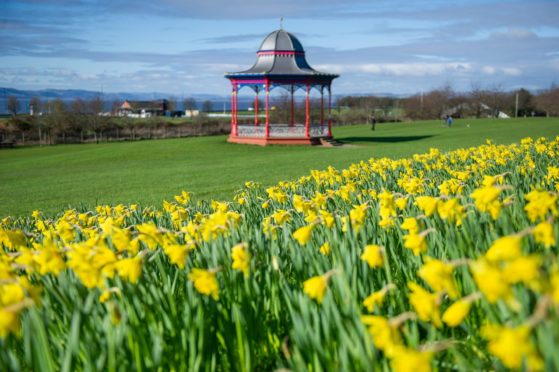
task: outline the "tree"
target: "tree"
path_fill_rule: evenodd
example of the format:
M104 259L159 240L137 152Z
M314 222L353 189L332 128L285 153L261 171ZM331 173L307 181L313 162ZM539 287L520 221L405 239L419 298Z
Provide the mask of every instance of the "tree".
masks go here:
M208 113L212 111L213 109L213 105L212 101L208 100L205 100L203 103L202 108L203 112Z
M25 145L25 134L32 128L31 121L31 117L27 116L28 117L13 117L10 119L11 123L16 129L16 130L20 132L22 137L22 144Z
M535 97L536 108L541 111L545 112L546 116L559 116L559 87L553 86L547 90L542 92Z
M85 101L79 98L77 98L71 103L70 110L71 127L80 132L80 142L84 142L84 131L87 127L87 120L86 116L87 110L87 105Z
M171 112L176 110L176 99L173 97L169 97L167 101L167 110Z
M36 115L40 113L42 104L40 98L36 96L32 97L29 104L30 112L32 115Z
M57 133L62 133L64 137L68 124L68 118L64 102L60 99L56 99L47 103L48 114L45 117L45 123L47 139L47 143L54 144L54 138Z
M193 111L197 109L197 103L195 99L193 98L188 98L184 100L184 107L185 111L189 111L191 116L192 116Z
M8 97L7 104L7 108L10 113L11 113L12 117L14 117L16 116L18 112L20 107L19 102L16 96L11 95L11 96Z
M514 108L518 110L516 114L519 116L526 116L530 115L535 110L535 106L533 102L533 95L526 89L523 88L515 92L518 96L518 106ZM516 101L515 104L516 106Z
M88 102L88 111L90 112L89 119L89 127L93 130L94 134L95 142L98 143L98 134L100 134L102 140L102 133L106 120L106 118L101 115L103 111L104 104L100 96L98 96L92 100Z

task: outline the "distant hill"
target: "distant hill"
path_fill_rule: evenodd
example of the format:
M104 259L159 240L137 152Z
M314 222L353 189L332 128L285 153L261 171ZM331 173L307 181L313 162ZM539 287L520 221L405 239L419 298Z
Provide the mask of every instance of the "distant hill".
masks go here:
M92 100L100 96L106 103L108 109L114 101L121 102L125 100L140 100L167 99L171 97L177 101L177 108L181 110L183 98L194 98L200 107L205 100L209 100L213 102L215 110L221 110L225 104L227 110L229 109L230 99L223 96L207 94L199 94L180 96L160 92L144 93L132 93L126 92L108 93L96 91L73 89L54 89L32 90L22 90L11 88L0 87L0 114L7 114L6 100L9 96L13 96L17 97L20 103L20 112L28 112L29 101L34 97L38 97L43 101L58 99L68 102L79 98L85 100ZM249 102L246 103L248 108Z
M99 96L108 101L129 99L132 100L147 100L173 97L178 100L183 98L173 94L159 92L145 93L133 93L127 92L107 93L96 91L73 89L55 89L33 90L22 90L11 88L0 87L0 98L5 99L9 96L15 96L20 99L30 99L33 97L38 97L42 99L54 99L71 100L79 98L86 100L93 99ZM192 97L198 100L224 100L222 96L206 94L197 94L193 95L188 95L185 97Z
M160 92L144 93L138 93L122 92L112 93L75 89L54 89L32 90L21 90L12 88L0 87L0 115L4 115L8 113L7 106L7 97L14 96L18 98L20 105L20 113L28 112L29 102L33 97L38 97L44 102L49 100L60 99L66 102L69 102L78 98L85 100L92 100L100 96L105 103L106 110L110 109L113 102L122 102L125 100L144 100L167 99L171 97L177 102L177 110L183 109L183 102L185 98L194 98L200 109L204 101L208 100L212 102L214 111L230 110L231 100L229 96L208 94L200 94L178 95ZM253 106L253 98L249 96L239 96L238 101L239 109L244 110ZM334 106L337 99L344 95L339 95L333 94L332 99ZM380 96L395 96L397 95L388 94L376 94ZM366 94L353 94L353 96L363 96Z

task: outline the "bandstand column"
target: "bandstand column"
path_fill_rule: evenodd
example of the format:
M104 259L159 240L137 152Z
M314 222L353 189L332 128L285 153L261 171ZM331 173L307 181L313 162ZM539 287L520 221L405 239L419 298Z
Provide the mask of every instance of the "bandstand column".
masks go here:
M331 95L331 85L329 84L327 88L328 90L328 137L332 137L331 128L332 123L331 114L331 106L332 102Z
M237 84L236 82L232 82L232 100L231 113L232 133L233 137L238 135L238 126L236 110L237 112Z
M324 87L322 84L320 89L321 95L321 114L320 119L321 131L324 124Z
M254 104L255 118L255 126L258 126L259 124L259 119L258 114L259 116L258 98L259 88L257 84L255 87L255 100Z
M290 125L292 128L295 124L295 115L294 96L294 87L295 86L291 85L291 102L290 121Z
M266 114L266 118L265 137L268 138L269 138L269 120L270 122L269 113L269 81L270 80L266 79L265 88L265 92L266 98L265 96Z
M309 98L310 92L310 85L308 81L307 80L306 87L306 99L305 103L306 109L305 132L305 135L307 138L310 137L310 102Z

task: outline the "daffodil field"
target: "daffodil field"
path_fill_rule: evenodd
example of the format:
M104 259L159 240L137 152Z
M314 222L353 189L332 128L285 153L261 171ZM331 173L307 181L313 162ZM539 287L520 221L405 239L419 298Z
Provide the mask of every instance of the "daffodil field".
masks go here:
M435 149L406 159L370 159L341 170L331 168L267 188L249 181L231 202L193 202L186 191L158 209L135 205L99 206L93 210L68 210L50 219L38 211L25 218L3 218L0 231L0 371L13 370L237 370L241 371L274 369L350 371L508 370L559 370L559 263L558 256L559 136L553 140L528 138L509 146L491 144L444 153Z

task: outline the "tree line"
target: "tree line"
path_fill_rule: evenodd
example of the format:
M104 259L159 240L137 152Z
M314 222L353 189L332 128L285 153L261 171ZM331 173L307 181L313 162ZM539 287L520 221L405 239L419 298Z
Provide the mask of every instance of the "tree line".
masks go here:
M204 114L212 110L211 100L202 104L202 115L191 118L172 119L158 116L138 119L115 115L121 103L113 102L111 112L105 112L106 105L100 97L90 100L76 99L68 103L58 99L43 102L37 97L32 98L29 104L33 114L18 115L21 108L17 97L9 96L6 107L11 115L7 120L0 120L0 143L38 144L77 143L131 140L221 134L227 134L230 129L230 118L211 118ZM337 99L331 116L333 125L343 125L370 122L389 122L408 120L438 119L446 116L479 118L490 117L559 116L559 87L553 86L536 94L524 89L504 91L498 87L484 88L475 86L468 92L457 92L448 87L444 87L402 98L370 95L366 96L345 96ZM287 123L290 119L290 98L286 95L274 100L275 109L270 112L272 123ZM313 99L311 105L311 121L318 124L321 116L319 100ZM297 102L294 120L299 123L306 121L304 103ZM196 110L198 105L194 98L187 98L183 103L185 110ZM249 117L238 120L240 124L253 123L253 119ZM176 101L170 100L172 111L176 106ZM258 105L263 111L263 101Z
M389 121L437 119L447 116L458 118L465 117L477 118L492 117L502 117L506 115L510 117L543 116L559 116L559 87L555 86L534 94L524 88L513 91L504 91L498 87L492 88L483 88L475 86L468 92L457 92L447 86L426 92L419 93L405 98L370 96L346 96L337 100L338 114L338 121L345 122L361 122L370 120L373 116L378 122ZM343 111L343 107L351 109Z
M10 96L7 101L7 107L10 117L6 120L0 121L0 143L11 143L49 145L61 143L78 143L148 139L223 134L228 133L230 120L221 118L208 118L205 113L211 111L211 103L203 102L202 107L205 111L199 116L191 118L172 119L164 116L156 116L149 118L138 119L117 115L117 111L120 106L118 102L113 102L110 112L105 111L106 104L100 97L90 100L76 99L68 103L60 99L50 100L44 103L36 96L29 101L30 110L29 114L18 115L21 109L20 104L16 97ZM197 110L197 104L195 99L189 98L184 101L185 110ZM170 108L173 110L177 103L173 103Z

